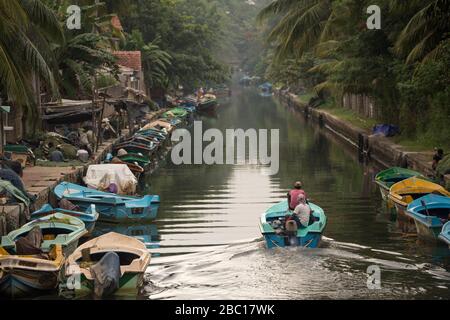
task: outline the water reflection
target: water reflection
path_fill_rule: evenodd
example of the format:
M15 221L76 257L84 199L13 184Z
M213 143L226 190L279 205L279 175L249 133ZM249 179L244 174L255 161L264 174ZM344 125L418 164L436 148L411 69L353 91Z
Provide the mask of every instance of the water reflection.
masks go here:
M274 99L259 97L256 91L246 88L236 90L228 105L220 108L218 118L202 117L204 130L211 128L226 129L280 129L280 172L274 176L262 176L260 166L202 165L190 165L174 166L169 162L157 171L155 175L146 177L147 190L159 194L162 200L157 223L160 238L159 247L152 252L160 255L153 260L148 273L147 296L153 299L187 298L192 299L215 298L219 299L322 298L449 298L448 290L443 289L450 285L448 252L437 250L434 246L417 244L415 239L405 237L397 228L395 221L381 200L373 178L380 168L371 163L360 163L357 151L328 132L310 123L304 114L276 103ZM294 180L302 180L310 199L324 208L329 220L325 233L325 248L310 251L300 249L266 250L260 238L258 219L267 208L285 197ZM382 269L382 290L367 290L367 267L372 264L380 265Z

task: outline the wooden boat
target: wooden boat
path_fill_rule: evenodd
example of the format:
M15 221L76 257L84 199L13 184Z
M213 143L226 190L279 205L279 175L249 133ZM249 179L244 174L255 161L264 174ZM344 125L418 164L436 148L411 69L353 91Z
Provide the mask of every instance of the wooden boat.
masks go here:
M11 254L0 246L0 295L13 299L18 298L25 298L37 294L53 291L57 288L61 278L61 272L65 261L62 246L58 244L52 247L47 255L17 255Z
M3 237L1 241L1 247L14 253L16 249L16 241L25 236L35 227L39 227L43 235L44 239L40 249L45 253L50 252L53 246L57 245L61 245L63 249L63 254L66 256L72 253L78 245L79 239L87 234L87 231L83 222L78 218L60 213L54 213L32 221Z
M110 191L111 186L114 185L117 190L113 192L122 195L134 195L136 192L138 181L132 171L124 164L101 164L99 165L90 165L87 171L86 175L83 179L84 183L90 188L105 192Z
M438 237L442 230L444 224L448 222L450 214L450 197L446 197L433 194L429 194L410 203L407 208L407 214L410 218L414 219L418 236L426 240L434 241L438 241Z
M66 266L66 277L75 277L79 278L81 283L80 287L75 289L77 296L84 296L93 293L97 293L96 296L102 298L114 295L125 296L136 296L140 287L143 283L143 278L145 271L150 263L151 257L150 253L142 242L134 238L115 233L109 233L87 242L81 246L67 259ZM118 255L120 261L120 265L114 266L106 266L106 268L119 268L118 272L120 279L113 285L104 290L100 286L95 280L98 271L93 272L94 267L107 253L114 253Z
M138 180L143 172L144 174L144 168L136 164L123 161L116 157L114 157L111 161L112 164L124 164L128 166L128 167L133 173Z
M415 223L413 219L407 216L407 206L413 201L431 193L444 196L450 196L450 192L446 191L442 186L416 177L412 177L401 181L395 184L390 188L389 197L390 201L394 204L397 214L397 220L399 228L406 233L415 233L416 231Z
M151 164L151 160L146 156L133 153L129 153L118 157L120 160L129 163L135 163L140 166L144 168Z
M39 210L31 214L31 220L37 220L50 215L57 213L59 213L77 218L84 222L86 230L91 234L99 217L99 213L96 210L95 205L89 206L87 210L83 212L79 211L74 211L66 210L59 208L53 208L50 204L46 204Z
M165 121L160 120L156 120L156 121L151 122L143 127L141 130L144 131L150 129L154 129L158 127L164 128L169 133L174 132L172 131L176 128L169 123Z
M285 218L287 214L292 214L288 209L288 205L287 201L282 201L269 209L261 216L260 223L260 230L265 239L268 248L292 246L292 245L313 248L318 247L322 238L322 234L327 224L327 218L322 208L312 203L309 204L313 212L313 215L316 221L307 227L293 230L285 230Z
M160 200L159 196L155 195L148 195L141 198L128 196L122 196L115 194L103 192L87 188L71 183L63 182L54 189L55 196L59 199L65 198L84 210L92 204L96 204L96 208L100 215L98 221L109 222L115 222L138 221L152 220L156 218L159 206Z
M174 108L168 111L161 116L164 118L179 118L183 119L187 117L189 114L189 113L186 109L177 107L178 108Z
M447 222L443 227L441 232L439 236L439 239L444 242L444 243L448 245L448 246L450 250L450 222Z
M151 155L158 147L159 146L153 143L149 144L145 144L133 142L124 142L126 143L121 143L114 146L114 151L119 151L117 150L123 149L130 153L141 153L145 155Z
M200 100L198 104L197 111L202 112L209 111L207 110L214 109L218 104L217 99L212 97L205 97Z
M389 199L389 191L392 185L401 181L415 176L420 178L424 180L428 180L420 174L422 173L408 169L397 167L393 167L378 173L375 178L375 182L379 187L381 195L384 201Z

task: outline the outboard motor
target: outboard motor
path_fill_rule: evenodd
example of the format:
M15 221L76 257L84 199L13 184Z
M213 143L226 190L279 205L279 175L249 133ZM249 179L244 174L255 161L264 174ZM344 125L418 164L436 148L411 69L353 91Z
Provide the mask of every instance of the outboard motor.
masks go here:
M287 237L288 243L291 246L298 246L298 242L297 233L298 229L297 224L294 220L288 220L286 223L285 228L286 228L285 232Z

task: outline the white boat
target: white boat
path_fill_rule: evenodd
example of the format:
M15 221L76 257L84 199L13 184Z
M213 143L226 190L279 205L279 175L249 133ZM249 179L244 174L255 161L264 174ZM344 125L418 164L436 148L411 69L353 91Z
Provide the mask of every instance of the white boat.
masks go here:
M74 288L77 296L85 296L93 293L97 297L103 298L111 295L120 296L136 296L143 282L144 273L150 263L151 255L146 247L144 243L134 238L111 232L87 242L78 248L73 254L69 256L66 262L66 277L72 279L79 279L78 285Z
M102 191L106 191L116 193L120 195L135 195L138 181L134 174L126 164L102 164L100 165L93 165L89 166L87 173L84 179L85 184L90 188Z

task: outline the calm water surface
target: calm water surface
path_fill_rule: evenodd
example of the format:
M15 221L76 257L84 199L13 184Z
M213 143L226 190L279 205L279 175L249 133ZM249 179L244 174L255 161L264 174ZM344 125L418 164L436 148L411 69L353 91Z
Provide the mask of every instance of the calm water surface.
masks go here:
M450 274L449 251L446 247L419 244L416 238L402 236L384 206L372 180L378 169L370 164L361 164L355 151L304 118L302 114L281 105L271 98L262 98L252 89L239 89L228 103L221 105L216 118L202 118L204 128L280 129L280 172L274 176L263 175L260 166L192 165L175 166L168 161L152 176L147 178L148 192L159 194L162 200L158 220L154 225L135 227L118 231L144 238L154 257L148 271L144 298L153 299L385 299L449 299ZM258 227L259 217L267 208L283 199L295 180L302 180L310 198L324 209L329 219L322 248L312 249L293 248L269 250L265 248ZM367 267L377 264L381 270L381 290L367 289Z

